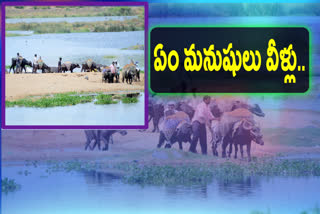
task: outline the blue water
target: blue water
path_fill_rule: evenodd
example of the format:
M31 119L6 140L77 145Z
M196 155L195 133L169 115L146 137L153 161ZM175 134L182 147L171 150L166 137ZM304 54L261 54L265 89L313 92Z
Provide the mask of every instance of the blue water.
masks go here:
M10 24L15 23L23 23L21 22L28 23L37 23L56 22L66 22L70 23L81 22L89 22L106 21L113 20L117 21L121 21L129 19L137 18L137 16L99 16L95 17L66 17L46 18L8 18L6 19L6 23Z
M25 35L31 35L35 32L33 31L6 31L6 33L16 34Z
M141 93L138 99L138 103L126 104L120 102L116 104L101 105L97 105L93 103L80 104L73 106L43 108L25 107L14 107L6 108L6 124L9 125L144 125L144 93Z
M48 34L39 34L27 36L9 37L6 38L6 48L5 52L6 56L5 63L7 65L11 65L11 58L16 56L17 52L29 61L33 60L35 54L42 57L43 61L48 65L57 67L59 58L62 57L62 62L69 61L80 64L89 59L93 59L96 63L108 65L116 58L120 64L121 67L129 63L131 59L138 61L141 68L144 68L144 50L122 50L122 48L127 48L139 44L144 44L144 31L134 31L132 32L109 32L87 33ZM73 71L77 72L82 69L76 69Z
M215 180L210 184L182 186L143 186L126 184L103 173L89 172L56 172L49 175L45 171L45 167L39 168L11 166L2 168L3 177L14 178L17 183L21 185L21 189L7 194L2 193L2 214L49 214L53 213L66 214L73 213L82 214L93 213L97 214L114 213L138 213L142 214L157 213L190 213L249 214L254 210L273 213L292 214L299 214L303 211L312 209L320 205L320 195L319 191L320 177L294 177L252 178L234 183L226 183ZM27 176L18 174L18 171L27 170L32 173Z

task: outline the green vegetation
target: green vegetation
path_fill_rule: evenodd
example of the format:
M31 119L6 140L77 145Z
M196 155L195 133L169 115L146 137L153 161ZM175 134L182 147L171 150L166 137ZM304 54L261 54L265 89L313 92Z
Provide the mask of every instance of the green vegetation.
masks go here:
M204 183L211 182L213 178L226 182L234 182L241 181L251 176L311 176L320 176L320 160L291 160L269 159L262 159L257 161L255 157L255 161L247 164L239 164L231 162L216 163L196 165L183 165L177 166L161 165L157 166L157 165L148 166L130 162L125 163L121 163L115 166L119 169L126 171L127 175L124 177L124 181L129 183L152 184L183 184Z
M165 185L172 184L191 184L204 183L208 183L212 181L213 175L212 171L208 167L188 166L184 166L176 167L167 165L163 166L141 166L137 165L132 167L130 173L123 178L124 182L135 184L151 184L156 185L167 184Z
M114 7L96 6L98 7L90 6L87 7L83 6L17 6L15 7L6 7L6 18L37 18L60 17L79 17L102 16L136 16L140 17L144 15L144 8L141 6L137 7L133 7L121 6Z
M254 157L254 161L250 163L236 163L227 161L222 163L215 162L205 163L190 163L186 164L182 163L176 164L156 164L140 163L137 161L108 163L104 162L72 161L47 161L48 166L46 172L50 174L54 172L61 171L69 172L74 171L103 170L101 171L121 171L123 182L132 184L165 185L181 185L202 184L211 183L214 177L217 181L230 182L236 182L243 181L253 176L320 176L320 160L286 160L274 158L262 158L258 160Z
M61 22L53 23L55 22L43 23L18 23L6 24L6 30L11 31L28 31L32 30L35 34L58 33L68 33L91 32L110 32L133 31L139 31L144 30L144 19L133 18L135 19L130 19L122 21L110 21L88 22L79 22L73 23Z
M138 98L136 97L122 97L121 101L122 99L122 103L127 103L125 104L130 103L137 103L138 102Z
M2 192L6 193L7 195L7 193L15 191L21 188L21 186L15 182L15 180L7 178L6 176L4 179L1 179Z
M56 94L52 95L48 94L43 96L31 96L21 99L14 101L6 101L6 107L22 106L27 107L36 107L43 108L59 106L69 106L78 104L82 103L86 103L94 101L95 97L97 99L94 104L98 104L102 105L107 104L117 104L121 98L123 103L135 103L139 100L135 97L126 97L129 95L121 95L103 94L101 93L96 96L94 91L92 96L89 92L66 92L68 93Z
M81 103L85 103L93 101L94 97L92 96L81 96L73 95L70 93L66 93L64 94L56 94L52 96L47 96L39 98L34 97L30 97L23 99L22 99L15 101L6 101L6 107L22 106L29 107L38 107L42 108L60 106L64 106L75 105Z
M144 50L144 45L142 44L136 44L138 45L131 46L127 48L122 48L122 50Z
M112 58L116 58L116 56L110 55L106 55L102 57L105 58L109 58L107 59Z
M285 128L275 128L263 129L263 133L267 141L272 143L285 145L294 146L311 146L309 147L316 146L320 146L320 128L312 126L308 126L308 127L293 129Z
M48 165L47 169L44 171L49 174L56 172L65 171L63 172L82 171L96 170L102 167L98 164L94 162L90 162L74 160L75 161L47 161L47 165Z
M95 98L97 98L97 102L96 100L95 104L114 104L118 103L117 101L113 100L112 95L106 94L100 94Z
M30 36L30 34L26 35L27 34L21 34L11 33L7 33L7 31L5 35L6 37L10 37L23 36Z

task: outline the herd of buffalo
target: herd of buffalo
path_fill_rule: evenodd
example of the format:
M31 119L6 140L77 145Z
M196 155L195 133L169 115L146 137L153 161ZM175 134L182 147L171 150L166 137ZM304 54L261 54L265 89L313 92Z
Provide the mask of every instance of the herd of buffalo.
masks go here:
M230 101L228 105L220 106L213 100L208 106L213 116L219 119L212 121L208 128L210 130L211 138L209 142L212 146L212 151L214 156L218 156L218 147L221 146L222 153L222 157L231 156L233 147L235 148L234 158L237 158L238 149L239 147L242 158L243 156L243 146L247 146L247 151L248 161L251 161L251 143L252 141L260 145L264 145L263 138L260 127L257 122L254 122L253 115L264 117L265 115L257 104L250 105L243 101L236 100ZM153 128L152 132L160 132L158 148L162 147L164 143L161 139L161 136L165 136L165 148L171 148L174 143L178 142L181 150L183 149L183 143L190 143L190 147L191 145L193 133L192 118L194 117L197 107L194 107L189 100L178 101L174 102L174 109L166 109L167 102L161 100L154 97L150 97L148 110L149 114L149 122L153 121ZM128 132L121 130L86 130L87 141L84 149L88 148L93 149L97 144L99 149L101 139L105 144L103 150L108 150L108 146L109 142L112 142L112 134L118 132L122 135L126 135ZM182 122L174 115L184 115L188 118ZM177 123L167 123L168 120L178 120ZM92 148L90 145L93 140L94 144Z
M102 82L115 83L113 82L119 83L120 77L120 69L121 71L122 82L127 81L125 82L131 85L133 80L136 81L140 81L140 71L137 61L135 64L133 60L128 64L126 64L121 70L118 65L117 61L114 61L111 66L101 64L97 64L90 59L83 63L81 67L81 72L102 72ZM32 73L37 73L37 70L41 70L42 73L64 73L70 71L72 74L74 69L80 68L79 64L71 62L67 62L61 63L61 67L55 67L49 66L43 62L35 64L30 61L26 60L25 58L21 59L20 66L17 66L17 59L12 57L11 67L10 65L9 74L12 68L13 73L19 73L26 72L26 66L30 66L32 69ZM113 65L116 69L111 69Z

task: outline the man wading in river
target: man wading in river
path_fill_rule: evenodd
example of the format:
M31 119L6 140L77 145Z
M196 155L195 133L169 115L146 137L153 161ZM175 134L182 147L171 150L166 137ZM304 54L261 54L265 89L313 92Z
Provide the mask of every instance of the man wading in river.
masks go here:
M212 120L216 120L212 114L208 105L210 104L211 98L208 96L204 96L203 101L197 107L192 122L192 129L193 135L190 148L189 151L194 152L192 153L197 153L196 148L198 141L199 139L202 152L202 154L207 154L207 145L206 124L209 128Z

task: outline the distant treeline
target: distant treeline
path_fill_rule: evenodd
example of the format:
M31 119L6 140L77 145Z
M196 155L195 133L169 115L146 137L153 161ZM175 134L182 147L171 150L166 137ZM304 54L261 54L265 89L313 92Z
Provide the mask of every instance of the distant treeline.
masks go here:
M186 17L191 16L195 17L210 16L320 16L320 3L203 3L199 4L193 3L184 4L180 3L154 3L149 5L149 17Z
M144 17L144 10L143 6L139 7L117 6L113 7L97 6L99 7L89 6L11 6L6 8L6 18L38 18L61 17L76 17L99 16L135 16Z
M136 18L134 19L130 19L122 21L111 20L111 21L87 22L78 22L74 23L60 22L54 23L56 22L44 23L24 23L6 24L6 31L34 31L35 34L56 33L67 33L90 32L110 32L133 31L137 31L144 30L144 19Z

